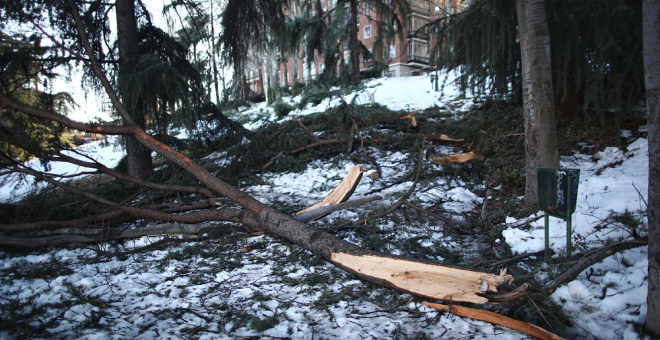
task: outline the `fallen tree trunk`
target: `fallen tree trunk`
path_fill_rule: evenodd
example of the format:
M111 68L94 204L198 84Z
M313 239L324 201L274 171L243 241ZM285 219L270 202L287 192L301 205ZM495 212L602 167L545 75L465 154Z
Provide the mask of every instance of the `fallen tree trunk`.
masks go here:
M115 108L124 121L126 125L116 126L79 123L59 114L27 105L0 94L0 101L9 107L33 117L54 121L66 127L84 132L133 136L144 146L156 152L188 172L209 189L222 195L244 208L240 210L232 209L220 209L198 212L199 216L205 213L209 215L217 214L218 220L234 221L258 230L262 230L271 235L289 241L317 254L361 278L377 285L402 291L418 294L403 287L397 286L386 279L364 274L354 268L355 260L344 264L345 258L334 255L341 253L356 257L367 255L392 259L391 263L400 264L393 267L391 275L406 272L408 264L415 263L422 265L424 261L407 260L400 262L396 257L368 250L310 226L278 212L217 178L203 167L177 151L153 138L137 126L117 96L111 84L96 61L94 54L85 33L78 8L73 0L69 0L81 40L89 57L92 69L101 82ZM161 214L128 207L119 207L113 202L105 201L104 203L136 214L143 214L145 218L157 219L168 216ZM502 275L501 279L487 283L487 289L492 290L498 282L510 282L513 278L509 275ZM437 299L453 299L453 294L461 297L462 293L438 295ZM478 273L479 277L493 275L486 273ZM21 168L15 163L12 168L17 171ZM42 176L43 179L55 184L52 179ZM463 292L462 285L456 285L458 291ZM465 280L471 287L475 282ZM436 284L431 279L428 284ZM484 283L478 282L478 286Z
M541 340L564 340L564 339L537 326L506 317L493 312L482 310L478 310L460 306L452 305L453 306L431 303L424 301L423 304L442 311L448 311L453 314L464 317L468 317L473 319L487 322L495 324L515 330L523 332Z

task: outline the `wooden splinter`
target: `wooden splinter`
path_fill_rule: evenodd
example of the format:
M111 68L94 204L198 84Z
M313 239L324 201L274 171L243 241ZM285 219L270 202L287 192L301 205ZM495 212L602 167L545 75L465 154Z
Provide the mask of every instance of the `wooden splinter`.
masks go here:
M495 324L515 330L523 332L538 339L545 340L564 340L564 339L537 326L503 316L493 312L482 310L473 309L465 307L453 305L451 306L439 304L431 303L424 301L423 304L442 311L448 311L456 315L470 318Z
M505 269L499 275L441 266L385 257L369 255L357 256L338 252L331 254L331 261L361 274L385 281L395 287L417 295L439 300L459 302L484 303L489 302L488 298L478 295L488 291L497 292L497 287L505 283L511 283L514 277L507 275Z
M353 193L359 183L363 173L366 169L358 165L354 165L349 171L345 178L321 201L307 208L296 213L295 216L296 216L315 210L328 205L341 203L347 201ZM311 220L315 220L327 215L326 213Z

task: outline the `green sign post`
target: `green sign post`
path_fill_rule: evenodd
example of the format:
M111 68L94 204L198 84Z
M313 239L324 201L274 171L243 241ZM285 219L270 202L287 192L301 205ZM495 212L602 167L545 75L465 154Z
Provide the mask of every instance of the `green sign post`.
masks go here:
M567 221L567 254L571 256L572 240L572 213L574 213L576 208L579 180L580 169L554 168L538 168L539 206L545 213L545 243L546 255L548 255L549 247L549 216L553 216Z

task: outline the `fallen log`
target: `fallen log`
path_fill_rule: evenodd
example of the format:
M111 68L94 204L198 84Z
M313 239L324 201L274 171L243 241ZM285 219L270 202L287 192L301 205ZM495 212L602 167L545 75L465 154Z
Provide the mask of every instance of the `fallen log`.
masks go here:
M325 206L342 203L349 199L355 190L361 178L363 173L366 169L358 165L354 165L349 171L345 178L321 201L311 206L296 213L295 216L301 215L318 209ZM323 217L331 212L316 217L310 220L314 220Z
M564 339L537 326L527 323L506 317L490 311L480 310L454 305L450 306L441 304L431 303L424 301L423 304L442 311L448 311L453 314L495 324L515 330L520 331L541 340L564 340Z

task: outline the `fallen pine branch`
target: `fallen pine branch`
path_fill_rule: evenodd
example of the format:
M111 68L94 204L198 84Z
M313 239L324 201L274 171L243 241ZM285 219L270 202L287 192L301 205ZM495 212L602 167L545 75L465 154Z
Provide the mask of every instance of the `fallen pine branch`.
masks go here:
M634 248L648 245L648 239L646 238L639 239L621 242L598 248L589 252L575 265L557 277L552 281L541 288L542 292L548 295L552 294L558 287L575 279L582 272L593 265L618 252ZM501 310L504 314L517 309L525 303L525 299L515 299L501 306ZM585 256L590 253L592 255Z
M89 215L78 219L59 221L50 221L30 222L11 224L0 224L0 232L26 232L38 230L49 230L61 228L72 228L86 226L117 224L133 221L140 218L138 216L127 211L128 210L121 209L97 215ZM210 200L205 201L188 203L171 203L159 205L152 205L141 208L145 210L165 212L170 213L174 212L179 213L211 208L217 205Z
M348 140L346 139L329 139L327 140L323 140L319 142L313 143L306 146L301 147L297 149L290 151L290 154L295 154L315 147L329 145L340 144L344 144L348 142Z
M312 132L296 117L295 116L291 116L293 120L294 120L310 135L318 142L321 142L321 140Z
M542 288L542 291L549 295L553 293L558 287L575 279L580 273L593 265L618 252L634 248L648 245L648 238L643 238L634 240L621 242L599 248L586 254L592 254L582 259L582 260L549 283Z
M130 239L147 236L170 235L196 235L210 233L222 233L229 229L245 231L241 228L232 226L201 225L185 224L167 223L143 228L122 230L114 228L76 228L64 229L53 231L51 236L35 237L6 237L0 238L0 244L5 245L9 245L31 247L49 245L61 245L73 243L93 243L113 240Z
M564 339L537 326L527 323L506 317L490 311L480 310L454 305L450 306L441 304L431 303L424 301L423 304L442 311L447 311L458 316L467 317L474 319L491 323L522 332L541 340L562 340Z

